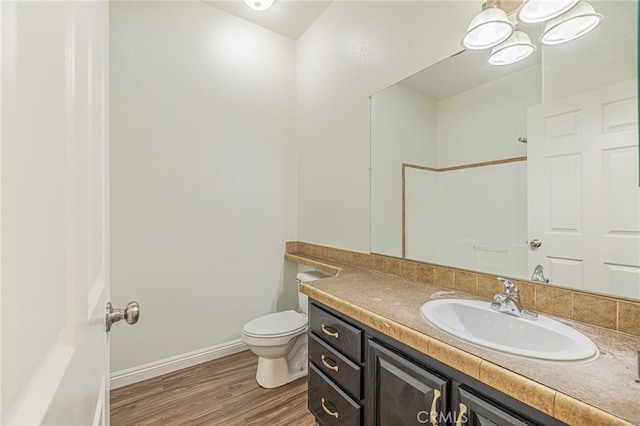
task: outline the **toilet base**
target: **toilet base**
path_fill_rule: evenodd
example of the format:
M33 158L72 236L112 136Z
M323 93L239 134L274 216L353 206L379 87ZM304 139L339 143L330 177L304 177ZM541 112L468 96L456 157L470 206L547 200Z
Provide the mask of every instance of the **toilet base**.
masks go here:
M299 378L306 376L308 372L308 355L307 334L305 333L296 338L286 355L282 357L270 358L259 356L256 376L256 380L261 387L268 388L273 388L281 386Z
M288 363L286 357L270 359L259 357L256 376L256 380L261 387L266 388L273 388L281 386L299 378L307 375L307 368L299 369L295 370L290 368Z

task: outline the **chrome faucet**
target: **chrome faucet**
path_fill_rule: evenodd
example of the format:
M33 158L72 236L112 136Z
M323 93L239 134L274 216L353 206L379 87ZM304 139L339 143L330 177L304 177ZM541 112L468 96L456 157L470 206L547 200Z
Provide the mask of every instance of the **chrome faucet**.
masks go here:
M519 317L531 320L538 320L538 314L521 308L519 291L516 285L509 280L501 277L496 278L503 283L504 288L504 292L494 295L494 303L491 304L491 308L497 311Z
M531 281L538 282L548 283L549 281L550 280L545 278L543 272L543 266L538 264L535 268L531 277Z

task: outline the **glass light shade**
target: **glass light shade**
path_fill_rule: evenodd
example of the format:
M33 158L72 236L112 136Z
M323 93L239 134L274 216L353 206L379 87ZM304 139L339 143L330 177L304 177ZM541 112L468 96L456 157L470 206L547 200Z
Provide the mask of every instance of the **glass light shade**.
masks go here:
M580 2L577 6L561 16L548 22L545 26L544 30L539 39L539 43L546 45L552 45L559 44L573 40L584 35L595 28L602 20L603 16L595 12L594 8L589 4L585 2Z
M496 7L492 7L484 10L474 17L469 25L466 33L462 40L463 47L474 50L492 47L506 40L514 31L515 25L509 21L508 17L504 11Z
M271 7L275 0L244 0L245 3L250 7L255 10L262 11L266 10Z
M521 31L515 31L510 38L501 44L493 48L488 60L491 65L507 65L517 62L526 58L535 52L536 46L531 41L528 35Z
M573 8L581 0L525 0L523 4L517 13L517 20L522 23L533 24L547 21L559 16Z

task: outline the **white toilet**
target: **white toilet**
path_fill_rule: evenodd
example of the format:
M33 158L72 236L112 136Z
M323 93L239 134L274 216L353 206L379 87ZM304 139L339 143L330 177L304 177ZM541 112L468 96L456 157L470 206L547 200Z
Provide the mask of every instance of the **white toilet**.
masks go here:
M269 314L249 321L243 328L241 338L255 354L259 357L256 378L259 385L265 388L274 388L290 382L307 374L308 351L307 342L308 316L307 297L303 294L298 292L299 306L299 312L291 310ZM295 279L299 282L307 282L329 277L330 276L318 271L311 271L298 273Z

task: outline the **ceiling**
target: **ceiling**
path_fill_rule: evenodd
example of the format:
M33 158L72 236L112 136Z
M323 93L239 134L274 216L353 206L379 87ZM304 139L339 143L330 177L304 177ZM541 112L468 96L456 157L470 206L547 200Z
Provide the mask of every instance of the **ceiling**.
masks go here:
M302 0L276 0L269 10L261 11L256 11L245 4L243 0L227 0L225 1L203 1L205 3L248 21L292 39L297 40L325 10L331 2L331 0L308 1Z

